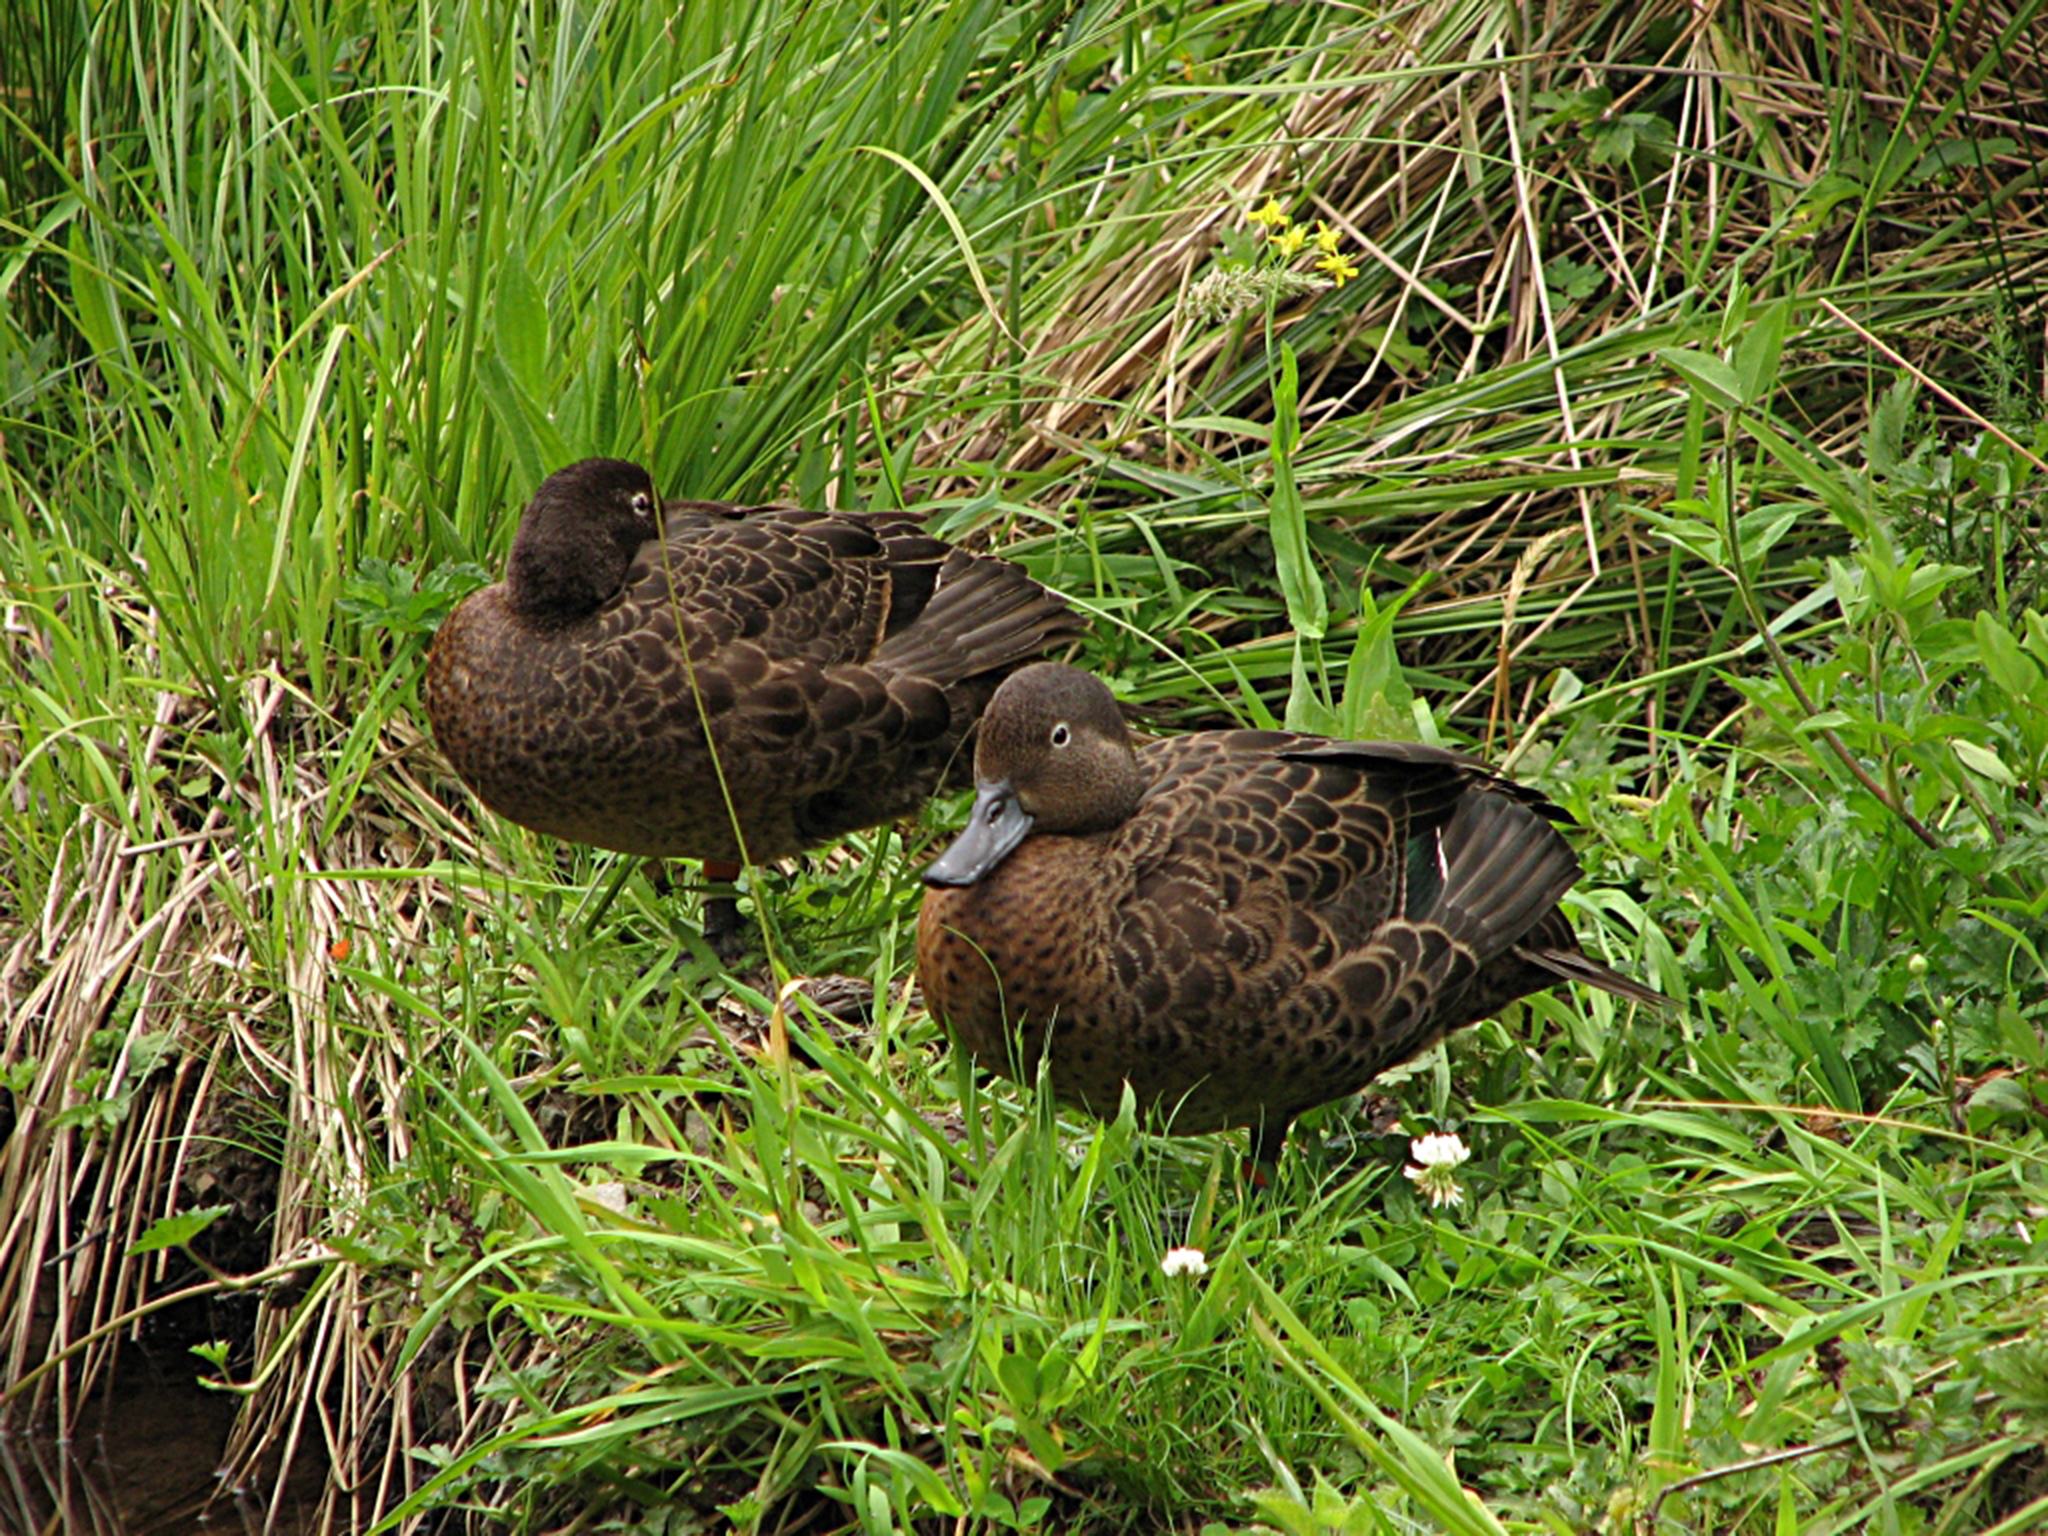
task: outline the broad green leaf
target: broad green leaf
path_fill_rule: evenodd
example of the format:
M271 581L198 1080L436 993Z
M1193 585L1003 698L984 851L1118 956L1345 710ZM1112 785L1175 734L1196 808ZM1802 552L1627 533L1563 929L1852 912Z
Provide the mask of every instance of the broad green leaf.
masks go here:
M1790 320L1790 304L1783 300L1753 308L1750 320L1735 348L1733 371L1742 404L1757 404L1766 398L1776 386L1778 366Z
M501 357L485 357L478 371L484 395L519 466L522 482L529 488L537 486L551 470L575 458L545 410L520 387Z
M514 380L531 400L550 399L552 392L548 365L549 319L545 296L527 265L523 252L515 243L499 266L493 313L497 352Z
M1298 440L1298 364L1291 346L1281 345L1281 376L1274 391L1275 423L1269 450L1274 473L1269 522L1279 581L1287 606L1290 625L1298 636L1311 640L1322 640L1327 630L1327 597L1308 542L1305 511L1294 476L1292 456Z
M1744 403L1742 387L1735 370L1721 359L1695 349L1659 348L1655 354L1667 365L1682 375L1723 410L1734 409Z
M131 1257L184 1246L233 1208L228 1205L217 1205L184 1212L157 1220L127 1250Z
M123 334L113 286L95 260L82 222L73 222L67 236L69 274L77 323L104 366L124 353L122 342Z
M1951 745L1957 757L1972 771L2009 788L2017 788L2018 780L1993 750L1976 743L1961 739L1951 740Z
M1906 432L1918 394L1918 385L1908 377L1901 377L1893 382L1879 398L1872 410L1864 436L1865 457L1871 471L1881 477L1890 476L1904 460Z
M1974 633L1979 655L1990 679L2016 703L2033 700L2044 678L2041 668L2003 623L1986 609L1975 616Z

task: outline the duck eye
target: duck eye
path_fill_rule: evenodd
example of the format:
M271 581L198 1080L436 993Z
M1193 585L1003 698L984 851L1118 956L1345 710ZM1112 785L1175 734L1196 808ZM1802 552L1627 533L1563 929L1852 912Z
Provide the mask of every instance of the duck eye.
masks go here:
M1053 727L1049 738L1051 746L1056 749L1067 747L1071 740L1071 731L1067 723L1061 721Z

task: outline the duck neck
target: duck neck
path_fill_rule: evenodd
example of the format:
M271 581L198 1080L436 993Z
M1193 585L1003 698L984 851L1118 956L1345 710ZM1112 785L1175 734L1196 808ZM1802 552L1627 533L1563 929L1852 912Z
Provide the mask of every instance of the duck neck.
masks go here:
M1148 777L1134 753L1127 749L1095 764L1094 782L1085 798L1086 812L1070 818L1070 824L1056 829L1074 835L1093 835L1107 832L1121 825L1135 813L1149 785Z
M1113 819L1106 822L1106 826L1118 826L1131 818L1136 812L1148 786L1147 781L1137 761L1133 758L1130 764L1130 773L1126 776L1120 776L1117 786Z

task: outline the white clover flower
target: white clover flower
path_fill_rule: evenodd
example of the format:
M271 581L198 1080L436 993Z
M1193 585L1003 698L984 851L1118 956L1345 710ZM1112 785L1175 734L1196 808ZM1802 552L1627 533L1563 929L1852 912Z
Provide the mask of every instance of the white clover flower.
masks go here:
M1471 1153L1456 1133L1430 1133L1411 1140L1411 1156L1424 1167L1447 1166L1454 1168L1469 1160Z
M1206 1273L1208 1268L1204 1251L1188 1245L1170 1249L1163 1257L1161 1267L1164 1274L1170 1277L1185 1276L1197 1277Z
M1417 1184L1419 1192L1427 1196L1432 1207L1453 1206L1463 1203L1463 1191L1456 1178L1456 1169L1470 1158L1470 1151L1455 1133L1432 1133L1411 1140L1411 1155L1419 1166L1404 1167L1404 1175Z

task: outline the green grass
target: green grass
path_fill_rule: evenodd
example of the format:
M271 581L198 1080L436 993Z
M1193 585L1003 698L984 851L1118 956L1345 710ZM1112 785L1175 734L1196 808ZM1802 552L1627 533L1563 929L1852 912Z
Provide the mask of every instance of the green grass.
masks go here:
M137 1311L244 1393L230 1474L253 1479L280 1436L325 1443L331 1530L1132 1530L2021 1533L2048 1521L2043 945L2048 943L2048 621L2042 620L2041 8L1930 11L1867 34L1862 13L1597 8L726 4L39 4L0 21L0 585L9 686L0 693L0 1257L11 1413L71 1413ZM1571 908L1590 950L1669 994L1667 1018L1585 994L1542 998L1315 1117L1264 1195L1240 1185L1241 1141L1080 1122L955 1060L909 990L918 871L963 806L750 877L774 962L731 977L696 942L694 895L491 819L447 776L422 731L414 683L438 617L503 558L520 501L558 461L600 451L642 457L674 493L915 505L938 531L1008 553L1095 615L1084 659L1164 730L1231 719L1474 744L1575 812L1590 873ZM1266 200L1337 230L1358 278L1228 315L1189 301L1207 277L1275 264L1246 213ZM1466 1204L1432 1211L1400 1174L1410 1132L1460 1130ZM849 1025L785 984L839 973L873 987L872 1016ZM1208 1272L1161 1272L1185 1244Z

